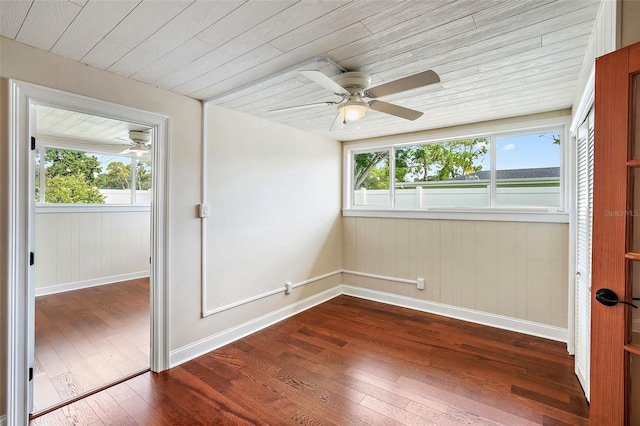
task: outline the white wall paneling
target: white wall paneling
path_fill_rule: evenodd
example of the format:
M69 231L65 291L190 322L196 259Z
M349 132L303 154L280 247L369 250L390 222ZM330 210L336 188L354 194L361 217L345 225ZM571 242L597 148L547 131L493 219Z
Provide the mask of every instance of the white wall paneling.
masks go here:
M568 225L559 223L504 222L345 217L343 221L343 250L344 284L365 288L472 310L567 329L567 289ZM425 290L417 290L416 286L368 276L350 275L348 271L394 277L410 281L421 277L425 279Z
M449 305L400 295L394 293L372 290L367 288L347 285L341 285L341 294L362 298L388 304L431 313L470 322L545 338L562 342L566 342L567 336L567 328L552 326L535 322L464 308Z
M150 266L150 212L148 207L145 211L117 211L109 212L107 208L100 212L87 211L82 213L78 208L73 212L37 213L35 227L36 276L36 294L50 293L56 289L71 289L103 283L115 282L123 277L136 277L148 275Z

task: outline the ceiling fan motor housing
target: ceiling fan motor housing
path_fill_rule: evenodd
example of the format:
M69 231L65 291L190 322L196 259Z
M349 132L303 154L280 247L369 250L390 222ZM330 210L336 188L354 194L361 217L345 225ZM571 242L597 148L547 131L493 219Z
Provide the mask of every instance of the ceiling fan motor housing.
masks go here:
M142 131L138 131L130 130L129 133L129 139L133 142L139 144L145 144L149 143L150 139L150 133Z
M368 88L371 84L371 80L370 76L366 73L360 72L346 72L341 74L337 80L338 84L353 94L356 93L360 95L363 95L364 90Z

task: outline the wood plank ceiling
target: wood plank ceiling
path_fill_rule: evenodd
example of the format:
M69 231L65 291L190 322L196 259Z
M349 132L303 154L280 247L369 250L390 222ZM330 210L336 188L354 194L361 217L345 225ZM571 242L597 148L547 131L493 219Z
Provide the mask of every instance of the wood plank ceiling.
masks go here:
M269 0L160 0L35 0L1 0L0 5L0 35L102 69L201 100L209 99L221 106L341 140L375 137L566 108L572 106L580 70L601 0ZM368 72L374 86L431 68L440 75L441 83L389 96L381 99L426 113L414 122L370 110L364 118L335 131L328 131L336 115L335 105L270 113L272 109L341 99L296 72L302 69L318 69L335 78L340 73L342 69Z
M97 116L55 108L43 105L36 105L36 112L37 120L36 125L38 141L48 146L64 146L70 143L81 143L85 145L97 144L108 151L115 152L122 151L131 145L129 138L129 130L146 132L150 129L145 126Z

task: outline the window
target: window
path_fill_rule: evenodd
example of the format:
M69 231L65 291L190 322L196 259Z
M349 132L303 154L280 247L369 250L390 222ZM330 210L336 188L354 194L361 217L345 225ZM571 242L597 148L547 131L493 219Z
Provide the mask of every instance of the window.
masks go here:
M347 208L362 209L366 207L381 209L412 210L447 209L501 209L558 212L561 208L561 128L509 133L500 133L422 143L382 146L372 149L347 147L350 193L346 199Z
M537 206L560 207L560 132L547 132L496 138L496 206Z
M134 157L41 146L36 150L35 161L35 192L36 202L47 204L125 204L148 203L150 199L151 177L151 163Z

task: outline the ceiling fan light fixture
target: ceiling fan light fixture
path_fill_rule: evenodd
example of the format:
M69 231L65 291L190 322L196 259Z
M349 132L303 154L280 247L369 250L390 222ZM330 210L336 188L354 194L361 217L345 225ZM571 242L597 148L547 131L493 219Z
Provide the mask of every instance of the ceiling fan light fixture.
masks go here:
M357 96L350 96L346 103L340 104L337 108L339 113L343 119L343 120L347 122L356 121L363 118L367 111L367 103L363 101Z

